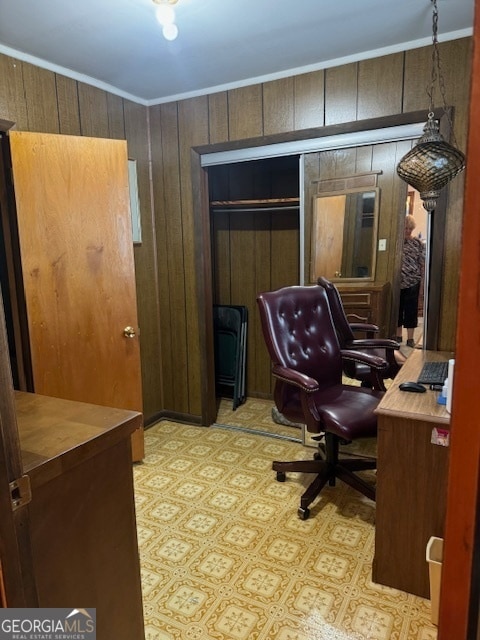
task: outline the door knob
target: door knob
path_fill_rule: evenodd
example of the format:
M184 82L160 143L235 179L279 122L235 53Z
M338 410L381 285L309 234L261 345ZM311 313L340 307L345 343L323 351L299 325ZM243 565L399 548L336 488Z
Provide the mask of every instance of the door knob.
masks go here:
M136 333L135 329L131 326L127 326L124 330L124 336L128 338L134 338L136 335Z

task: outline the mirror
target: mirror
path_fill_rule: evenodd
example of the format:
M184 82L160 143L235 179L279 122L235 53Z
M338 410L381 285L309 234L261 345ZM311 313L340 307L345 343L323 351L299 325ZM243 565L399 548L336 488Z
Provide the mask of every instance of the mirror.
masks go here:
M361 188L319 194L314 197L312 223L311 282L315 282L320 275L334 281L343 280L374 280L375 276L377 234L379 203L379 188Z

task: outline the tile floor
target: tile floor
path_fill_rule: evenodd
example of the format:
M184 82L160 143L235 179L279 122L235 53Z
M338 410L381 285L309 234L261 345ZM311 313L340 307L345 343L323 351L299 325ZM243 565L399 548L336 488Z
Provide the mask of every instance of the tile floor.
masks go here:
M146 640L434 640L438 634L430 621L430 602L371 582L374 535L375 505L341 483L323 491L307 521L297 519L298 498L310 478L291 473L286 483L277 483L271 468L271 460L311 457L312 450L298 442L216 426L204 428L163 421L146 430L146 461L134 467L146 632ZM245 422L260 426L265 433L299 435L298 429L276 425L271 419L271 401L248 401L233 413L230 401L222 400L218 422L242 422L241 413L248 414Z

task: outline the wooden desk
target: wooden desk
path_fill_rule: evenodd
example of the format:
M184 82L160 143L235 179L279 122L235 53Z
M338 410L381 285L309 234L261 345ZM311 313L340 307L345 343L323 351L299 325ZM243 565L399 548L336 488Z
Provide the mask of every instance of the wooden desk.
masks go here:
M416 381L425 360L447 360L452 357L452 353L414 350L392 383L377 409L378 419L377 484L375 544L375 554L373 564L373 581L429 599L429 587L428 566L426 560L426 545L431 536L443 537L446 501L449 447L431 443L432 431L435 427L449 431L450 425L449 415L444 406L437 403L439 392L429 390L425 393L408 393L399 390L399 383L410 380Z
M39 607L97 608L97 637L121 640L144 639L141 587L134 500L130 434L143 422L140 413L15 391L17 419L24 473L30 477L32 497L28 507L30 526L30 544L39 603Z

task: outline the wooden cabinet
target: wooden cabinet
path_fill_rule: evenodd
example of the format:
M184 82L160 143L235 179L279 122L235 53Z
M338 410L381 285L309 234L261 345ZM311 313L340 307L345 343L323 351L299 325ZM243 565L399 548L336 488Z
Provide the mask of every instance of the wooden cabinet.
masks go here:
M438 392L429 390L425 393L406 393L399 390L398 385L406 380L416 380L425 360L448 360L450 353L414 350L403 366L377 408L378 420L377 453L377 483L375 541L375 554L373 564L373 581L425 598L429 598L429 580L426 547L431 536L443 537L446 505L449 452L447 437L450 431L450 417L444 405L437 404Z
M377 284L353 283L348 283L336 282L335 284L339 291L347 317L352 322L357 322L361 321L376 324L379 328L379 337L389 337L389 319L391 303L391 290L390 283Z
M97 637L121 640L144 639L142 600L134 499L133 474L131 460L131 433L141 425L142 415L134 412L21 392L15 392L15 402L23 472L30 479L31 501L23 508L28 509L30 535L29 542L39 607L97 608Z

